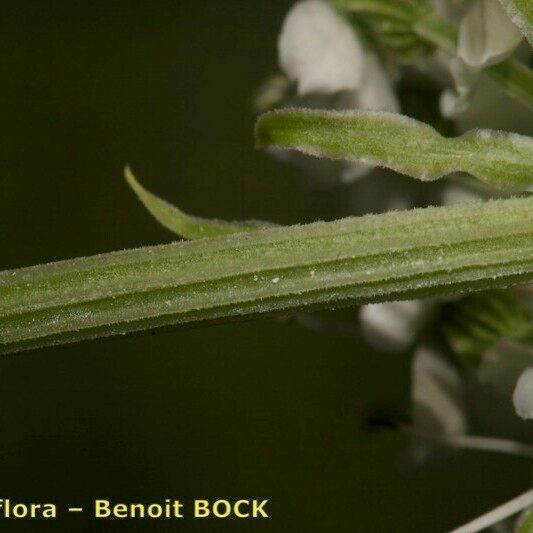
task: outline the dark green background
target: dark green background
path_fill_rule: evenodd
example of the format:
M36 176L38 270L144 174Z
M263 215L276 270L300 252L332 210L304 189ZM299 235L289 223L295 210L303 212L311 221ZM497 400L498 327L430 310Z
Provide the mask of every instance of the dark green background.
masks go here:
M68 516L50 524L0 522L0 530L108 531L121 526L131 530L352 531L390 532L445 531L525 489L530 478L523 460L473 452L461 454L413 475L400 465L408 446L407 438L393 433L368 434L362 430L363 415L378 404L404 402L408 389L408 361L404 357L373 353L356 341L308 331L288 321L258 321L107 340L27 353L0 359L0 497L88 506L93 497L148 501L169 498L270 498L270 521L217 521L94 523L87 516ZM263 77L276 69L275 40L288 1L150 1L138 2L19 1L3 7L0 22L2 186L0 190L2 251L0 268L11 268L58 259L168 241L173 237L151 220L124 184L120 174L127 161L150 188L195 214L232 219L253 218L288 223L332 218L348 211L346 190L320 191L304 188L294 172L253 149L251 96Z

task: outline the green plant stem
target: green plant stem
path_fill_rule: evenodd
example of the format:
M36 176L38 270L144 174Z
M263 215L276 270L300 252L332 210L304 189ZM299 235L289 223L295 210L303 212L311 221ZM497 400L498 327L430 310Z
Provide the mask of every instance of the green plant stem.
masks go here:
M283 312L456 293L533 282L533 197L470 204L456 207L422 209L283 228L261 229L253 232L111 253L15 270L0 272L0 352L6 352L189 322Z

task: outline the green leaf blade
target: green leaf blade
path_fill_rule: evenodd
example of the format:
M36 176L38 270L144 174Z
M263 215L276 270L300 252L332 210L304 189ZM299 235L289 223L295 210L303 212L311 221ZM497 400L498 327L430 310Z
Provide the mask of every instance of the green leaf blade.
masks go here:
M126 181L141 202L145 207L159 223L172 232L187 239L214 237L235 233L251 231L271 224L259 221L231 222L214 219L208 219L189 215L170 203L160 198L144 188L134 175L128 165L124 171Z
M318 110L285 109L267 113L259 117L256 126L257 146L261 148L271 146L299 151L312 156L361 161L378 166L383 166L424 181L432 181L451 173L461 171L466 172L491 185L502 189L518 191L531 190L533 186L533 139L515 134L485 130L472 131L460 137L446 138L429 126L404 116L390 113L367 111L334 112Z

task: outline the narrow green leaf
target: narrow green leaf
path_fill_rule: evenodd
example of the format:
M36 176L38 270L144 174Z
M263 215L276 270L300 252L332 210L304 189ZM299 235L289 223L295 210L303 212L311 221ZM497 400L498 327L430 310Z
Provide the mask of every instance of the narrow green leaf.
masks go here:
M155 219L172 232L187 239L211 237L255 230L259 228L273 226L269 223L257 221L231 222L214 219L207 219L189 215L185 213L175 206L160 198L145 189L135 177L128 165L124 172L126 181L149 212L153 215Z
M501 3L511 19L520 29L531 45L533 45L533 2L530 0L500 0Z
M495 187L513 191L533 190L533 138L515 134L486 130L471 131L460 137L446 138L429 126L404 116L390 113L367 111L334 112L330 111L297 109L286 109L267 113L259 117L256 127L256 138L258 147L272 146L296 150L309 155L338 159L355 160L378 166L383 166L424 181L431 181L453 172L463 171Z
M321 308L464 292L533 282L533 196L448 207L420 209L281 228L260 229L256 231L112 253L8 271L0 272L0 353L189 322Z

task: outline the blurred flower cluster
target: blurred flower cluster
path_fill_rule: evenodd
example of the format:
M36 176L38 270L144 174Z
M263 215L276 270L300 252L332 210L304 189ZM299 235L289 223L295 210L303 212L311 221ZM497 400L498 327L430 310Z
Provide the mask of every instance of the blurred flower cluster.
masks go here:
M382 2L303 0L294 4L286 15L278 37L278 60L280 71L265 81L255 100L256 111L287 107L376 110L408 115L430 124L444 135L457 135L473 128L489 128L533 134L533 111L509 93L505 84L499 83L490 69L515 56L527 65L532 59L532 48L499 0L403 0ZM516 440L531 440L533 434L526 420L533 418L533 288L523 288L485 292L446 301L424 300L374 304L359 308L358 334L377 350L412 354L411 421L408 430L413 436L413 458L423 463L436 447L471 447L532 456L533 448ZM444 205L482 200L506 195L487 188L463 175L451 175L437 184L423 184L361 162L326 161L277 148L271 154L296 166L309 183L344 188L349 208L343 215L354 215L432 205ZM446 34L447 28L455 28L456 34L438 46L411 32L410 13L430 13ZM474 424L489 436L471 438L470 431ZM388 16L389 5L402 16ZM317 320L301 320L317 328Z

